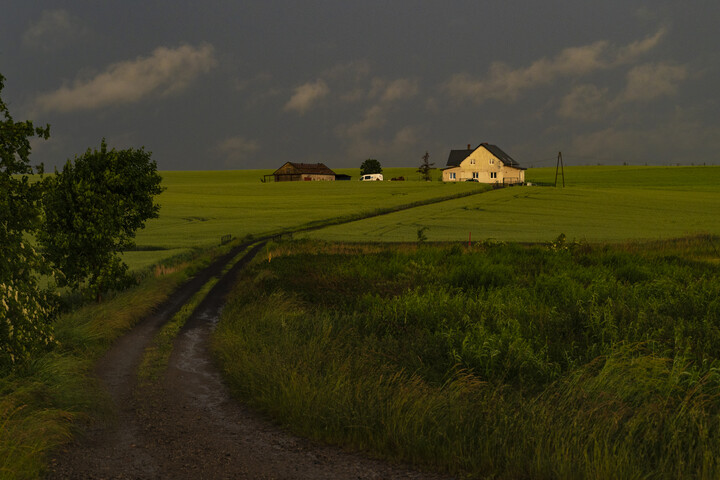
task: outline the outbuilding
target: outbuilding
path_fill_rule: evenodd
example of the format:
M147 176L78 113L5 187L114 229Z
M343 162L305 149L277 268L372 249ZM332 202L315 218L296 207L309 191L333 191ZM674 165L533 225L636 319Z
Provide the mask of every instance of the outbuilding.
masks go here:
M311 164L287 162L272 174L275 182L286 181L336 181L336 173L322 163Z

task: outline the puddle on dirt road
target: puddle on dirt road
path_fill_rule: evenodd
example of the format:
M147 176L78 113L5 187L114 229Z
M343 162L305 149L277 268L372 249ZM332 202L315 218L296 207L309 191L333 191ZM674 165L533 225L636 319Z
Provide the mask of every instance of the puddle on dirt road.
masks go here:
M173 363L179 374L186 383L186 394L194 400L197 407L209 410L218 415L222 415L218 408L230 400L220 374L213 364L207 352L207 343L220 318L220 312L201 312L198 317L201 326L184 331L180 336L175 346Z

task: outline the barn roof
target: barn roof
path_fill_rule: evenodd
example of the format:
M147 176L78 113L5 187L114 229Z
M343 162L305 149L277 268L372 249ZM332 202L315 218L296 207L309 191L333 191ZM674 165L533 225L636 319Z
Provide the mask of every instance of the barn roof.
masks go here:
M304 174L327 175L334 175L336 173L322 163L311 164L288 162L274 172L276 173L280 170L287 165L291 165L293 174Z
M456 167L472 153L478 148L482 147L489 151L494 156L497 158L506 166L517 168L522 168L517 161L516 161L505 152L497 146L486 143L482 143L475 149L451 150L448 158L447 165L449 167Z

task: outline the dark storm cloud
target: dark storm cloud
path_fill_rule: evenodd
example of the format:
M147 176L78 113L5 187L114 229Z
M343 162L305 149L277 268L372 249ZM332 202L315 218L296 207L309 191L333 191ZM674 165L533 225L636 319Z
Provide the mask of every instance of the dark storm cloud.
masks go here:
M650 9L641 2L533 2L400 0L392 2L279 1L275 2L79 1L58 6L52 1L12 2L12 16L3 16L0 41L15 48L0 48L0 72L7 77L3 98L9 102L14 116L52 125L50 142L34 142L34 160L57 165L106 138L112 146L147 146L163 169L273 168L285 161L323 161L337 167L354 166L371 156L388 165L416 165L426 149L437 166L443 164L449 149L485 141L499 144L524 165L538 165L561 150L570 163L678 163L719 162L720 124L717 85L720 80L717 25L720 8L715 2L654 2Z

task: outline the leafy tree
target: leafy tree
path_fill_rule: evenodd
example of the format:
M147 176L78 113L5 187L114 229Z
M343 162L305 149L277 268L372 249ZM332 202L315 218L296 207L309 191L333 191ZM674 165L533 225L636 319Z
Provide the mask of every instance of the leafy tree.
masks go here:
M0 370L5 370L27 359L36 351L54 343L50 322L52 314L51 297L39 288L36 273L46 271L46 264L28 240L37 228L39 215L40 183L31 181L32 168L29 164L30 138L37 136L46 140L49 136L49 126L35 127L31 121L14 122L4 101L0 97ZM5 78L0 74L0 93L3 89Z
M375 159L366 159L362 164L360 168L360 172L361 176L368 174L378 174L382 173L382 169L381 165L379 161Z
M426 151L422 158L423 162L417 170L418 173L420 173L424 180L429 181L431 180L431 169L434 164L429 162L430 157L428 152Z
M89 150L73 162L68 161L61 172L46 178L43 199L45 218L38 239L47 258L61 272L57 277L58 285L78 288L85 283L98 298L107 290L124 287L131 283L127 265L120 259L120 253L134 246L135 231L145 226L145 220L158 217L159 205L154 203L154 196L162 192L161 179L150 153L142 149L108 150L104 138L99 150Z

